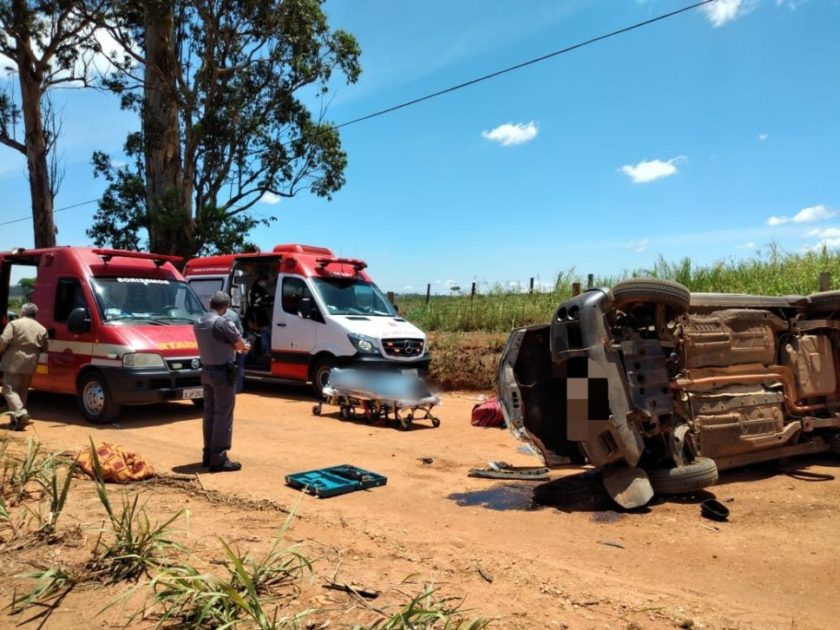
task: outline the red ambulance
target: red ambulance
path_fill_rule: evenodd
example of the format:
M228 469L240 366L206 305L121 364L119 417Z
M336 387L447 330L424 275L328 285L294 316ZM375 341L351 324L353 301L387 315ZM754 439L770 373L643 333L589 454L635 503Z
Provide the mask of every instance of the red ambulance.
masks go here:
M118 416L123 405L137 405L169 400L191 400L198 405L203 399L198 352L192 324L204 311L203 305L174 266L181 258L139 252L80 247L0 251L0 314L7 313L11 275L36 278L31 300L39 307L38 320L49 330L49 351L42 354L32 385L33 389L77 396L79 407L86 420L95 423L108 423Z

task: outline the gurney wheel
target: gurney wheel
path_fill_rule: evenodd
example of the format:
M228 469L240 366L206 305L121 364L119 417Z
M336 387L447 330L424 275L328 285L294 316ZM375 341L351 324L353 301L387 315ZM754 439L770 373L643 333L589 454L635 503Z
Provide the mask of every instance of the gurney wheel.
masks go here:
M432 422L432 426L436 428L440 426L440 419L436 417L432 417L431 422Z
M321 413L321 405L319 404L315 404L312 409L312 413L318 417Z
M399 420L397 424L397 429L401 431L407 431L409 430L411 425L410 420L405 419L407 420Z
M347 406L342 406L340 409L340 416L342 420L349 420L351 415L350 408L346 407Z

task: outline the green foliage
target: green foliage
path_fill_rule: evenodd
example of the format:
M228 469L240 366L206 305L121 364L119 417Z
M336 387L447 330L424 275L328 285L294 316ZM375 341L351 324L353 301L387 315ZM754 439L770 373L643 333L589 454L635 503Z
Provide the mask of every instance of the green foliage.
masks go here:
M266 194L287 198L305 190L327 199L343 186L347 161L336 127L323 121L323 110L314 116L298 96L304 89L326 95L338 72L351 84L360 74L358 42L346 31L331 31L319 0L223 0L212 3L177 0L155 12L173 7L176 28L170 51L174 67L153 67L170 93L155 93L154 115L173 108L177 113L177 130L159 127L173 124L173 120L150 115L149 104L130 95L138 86L134 72L109 77L108 87L121 95L123 106L138 110L142 117L144 137L134 134L125 147L131 165L118 167L103 153L94 154L94 171L109 183L89 235L98 245L146 247L151 234L151 245L162 252L186 255L241 251L244 236L255 227L269 223L274 217L257 217L249 210ZM106 18L123 46L139 40L144 32L144 14L129 2ZM168 160L167 173L172 175L172 160L178 160L175 189L153 195L156 171L144 168L157 158ZM166 142L177 136L178 147Z
M438 599L435 595L438 589L432 585L426 584L422 589L397 611L385 619L379 620L368 626L355 625L353 630L417 630L421 629L462 630L481 630L491 623L487 620L479 618L468 621L463 618L462 598L450 597Z
M20 595L15 593L9 608L11 614L18 614L29 607L38 607L42 609L40 613L29 619L25 623L41 619L43 624L49 616L61 603L78 582L75 576L61 567L44 567L36 571L16 575L15 578L35 580L30 590Z
M111 503L106 486L103 480L101 466L96 449L91 438L91 450L95 474L97 494L109 518L109 528L103 529L97 542L88 568L112 583L127 580L137 579L151 569L157 568L166 562L170 551L183 551L184 547L170 538L172 532L171 525L185 513L183 509L161 523L152 524L143 505L139 505L139 494L130 499L124 491L120 509L115 509Z
M281 616L285 600L298 593L294 585L306 575L312 575L312 563L293 547L282 547L281 543L294 514L288 517L276 536L268 552L258 558L236 550L224 540L219 539L226 557L222 565L226 573L223 577L211 574L204 574L194 567L186 564L179 564L166 567L151 579L152 596L150 604L162 610L157 627L173 624L187 628L221 628L232 627L245 621L263 630L272 630L280 628L297 628L312 611L306 610L287 616Z
M680 282L694 292L719 292L767 295L809 294L819 291L819 273L828 271L835 282L840 281L840 253L824 249L802 253L786 253L771 242L766 251L751 258L722 260L709 265L695 265L688 257L673 263L661 258L649 269L638 269L613 276L596 277L593 285L610 287L623 278L638 276L651 276ZM559 273L551 291L529 293L522 287L485 287L475 296L432 296L428 304L422 295L399 296L400 309L404 316L426 331L467 332L473 331L506 332L516 327L548 323L559 303L572 296L572 284L578 281L585 290L587 280L572 269Z

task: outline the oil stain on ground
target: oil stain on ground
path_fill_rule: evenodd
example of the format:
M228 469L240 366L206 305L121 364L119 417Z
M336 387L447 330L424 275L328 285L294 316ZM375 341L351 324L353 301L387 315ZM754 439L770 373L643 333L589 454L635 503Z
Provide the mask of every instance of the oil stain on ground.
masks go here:
M458 506L469 507L478 506L497 511L520 510L524 511L536 509L533 499L534 495L534 484L497 484L484 490L456 493L449 494L448 498L456 502Z

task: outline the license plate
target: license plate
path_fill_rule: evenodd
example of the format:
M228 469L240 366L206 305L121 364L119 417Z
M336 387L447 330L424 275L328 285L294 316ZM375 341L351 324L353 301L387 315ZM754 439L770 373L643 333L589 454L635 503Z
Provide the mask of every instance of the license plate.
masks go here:
M182 399L202 399L204 392L203 387L195 387L191 388L186 388L182 390L181 395Z
M417 369L403 369L400 371L404 374L413 375L418 375L418 373Z

